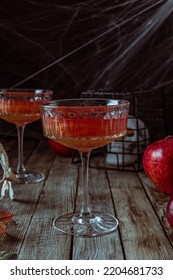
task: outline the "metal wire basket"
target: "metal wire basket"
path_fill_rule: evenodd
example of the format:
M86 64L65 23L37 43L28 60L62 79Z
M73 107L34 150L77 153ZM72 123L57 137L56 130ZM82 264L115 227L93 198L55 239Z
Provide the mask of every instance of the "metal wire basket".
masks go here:
M138 171L142 170L142 158L145 148L151 143L167 135L167 131L165 114L164 103L164 93L158 90L153 89L149 90L129 91L126 90L122 92L117 92L102 90L97 91L91 90L82 93L81 98L97 98L120 99L124 99L130 101L130 108L127 129L127 134L121 139L114 141L106 146L93 150L90 159L90 167L97 168L117 170L131 170ZM72 158L72 164L80 164L80 157L74 155Z

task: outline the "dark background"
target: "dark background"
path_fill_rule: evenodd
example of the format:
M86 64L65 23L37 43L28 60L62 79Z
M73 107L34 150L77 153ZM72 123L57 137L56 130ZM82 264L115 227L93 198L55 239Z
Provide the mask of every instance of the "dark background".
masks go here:
M80 97L82 92L90 89L95 90L101 89L105 90L122 91L127 88L130 92L137 89L147 89L157 88L164 93L164 104L167 129L168 134L173 134L173 102L172 98L173 78L173 0L159 1L146 0L130 1L123 0L112 1L102 0L98 1L92 0L85 1L55 0L16 0L1 0L0 9L0 88L10 87L31 88L48 88L54 91L53 99ZM13 134L12 129L7 123L1 122L1 135ZM40 132L40 124L30 125L34 132L34 128Z

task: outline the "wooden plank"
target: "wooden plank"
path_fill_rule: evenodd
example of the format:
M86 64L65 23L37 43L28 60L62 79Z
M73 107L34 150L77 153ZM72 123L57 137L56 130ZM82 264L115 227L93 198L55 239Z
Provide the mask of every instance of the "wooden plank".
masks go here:
M98 237L87 238L83 238L75 237L73 245L73 259L81 259L90 260L88 259L97 260L105 260L124 259L123 252L119 236L119 231L112 232L113 233ZM91 207L92 210L101 211L109 214L114 215L114 207L106 174L104 170L92 169L91 167L89 170L89 188ZM78 190L79 188L77 207L79 210L82 199L81 177L80 177Z
M11 202L8 197L7 197L0 202L1 207L1 211L9 211L15 215L13 219L16 223L16 225L12 224L8 226L7 234L0 235L1 250L12 251L19 253L24 239L36 207L36 206L44 185L44 182L34 184L13 184L14 189L15 199ZM54 158L55 154L48 146L46 142L41 141L34 153L34 157L32 159L32 153L30 159L34 168L38 163L38 158L40 161L40 148L42 151L42 156L47 162L44 169L46 177L48 175L52 162ZM32 149L33 151L32 141L30 141L31 145L27 147L31 147L30 153ZM37 154L37 161L34 160Z
M73 244L73 255L72 259L75 260L123 260L124 258L120 244L119 235L118 231L117 230L116 232L106 235L98 237L86 238L76 237Z
M77 180L78 178L78 168L70 164L72 159L57 156L50 171L50 173L43 190L41 194L33 217L28 229L20 254L20 259L60 259L71 259L71 236L67 236L60 233L52 227L52 223L54 219L61 214L65 212L73 211L75 202Z
M110 260L117 259L173 259L172 232L165 218L165 207L169 197L157 190L144 173L139 173L138 176L135 172L107 171L91 168L89 169L89 180L91 205L92 209L103 211L117 216L119 220L119 227L116 232L100 237L88 238L72 237L64 235L53 229L52 224L53 219L60 214L80 207L80 203L82 194L81 183L81 174L78 167L71 164L71 158L64 158L57 156L48 144L47 140L43 137L41 141L29 139L26 139L25 161L29 169L42 172L46 175L47 181L37 184L14 185L15 195L15 201L10 201L8 197L0 201L0 206L1 210L9 211L15 214L14 219L16 223L9 226L6 234L0 235L0 250L14 251L19 254L19 259L46 259L50 260L81 259L89 260L106 259ZM14 147L17 147L17 141L10 141L4 142L10 155L11 162L15 165L17 161L17 152Z
M151 202L155 211L156 211L157 215L158 216L160 221L163 226L163 230L165 230L166 234L168 237L173 247L173 231L168 222L165 215L166 211L166 208L170 195L166 194L162 192L157 188L154 185L151 181L145 174L144 172L140 172L139 175L139 177Z
M135 173L125 172L113 172L109 171L108 174L112 189L113 198L115 203L116 211L120 224L119 228L126 258L127 260L134 259L151 259L155 260L164 259L173 259L173 251L169 241L165 235L165 233L151 204L142 186L140 181Z
M19 253L21 247L29 224L39 196L42 188L42 186L29 185L25 184L26 185L22 185L14 186L15 197L15 201L9 201L8 199L4 199L1 203L1 210L8 211L14 214L15 215L13 219L14 220L16 224L9 224L7 231L7 234L1 235L0 234L0 238L1 250L10 251L14 251L18 253Z
M44 174L47 177L49 173L49 169L50 169L52 165L52 161L56 154L56 153L50 146L47 139L43 137L42 137L39 142L35 143L35 148L32 152L32 153L31 157L30 155L26 162L27 169L34 172L40 172ZM27 147L27 151L28 151L30 147Z

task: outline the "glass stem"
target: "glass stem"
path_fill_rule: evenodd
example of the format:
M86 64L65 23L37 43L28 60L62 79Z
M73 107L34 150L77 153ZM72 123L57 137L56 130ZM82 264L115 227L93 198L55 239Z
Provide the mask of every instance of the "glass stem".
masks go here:
M26 173L26 171L23 161L23 139L24 135L25 125L19 126L21 125L17 125L18 142L18 160L17 171L16 169L17 174L21 174L21 175Z
M83 195L83 204L81 210L80 215L84 217L85 216L89 216L91 215L91 211L89 198L88 181L89 162L89 160L91 151L86 151L88 152L80 152L81 161L82 165L82 177Z

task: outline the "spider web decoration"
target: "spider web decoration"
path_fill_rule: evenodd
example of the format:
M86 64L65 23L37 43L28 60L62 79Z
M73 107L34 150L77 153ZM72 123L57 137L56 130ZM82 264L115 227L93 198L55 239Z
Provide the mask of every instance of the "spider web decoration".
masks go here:
M56 90L59 97L77 95L83 90L111 87L142 88L165 85L173 83L171 74L173 62L172 48L173 44L173 27L172 20L173 0L119 0L109 1L103 0L97 1L93 0L83 1L59 1L55 0L43 1L3 0L0 7L1 21L1 57L2 61L1 72L1 85L7 87L16 86L31 86L48 87Z
M0 64L0 87L49 88L53 90L55 99L80 97L82 92L89 90L108 89L115 91L122 91L126 89L130 91L139 90L146 90L154 88L164 90L166 94L166 109L169 134L173 134L173 129L171 121L173 117L172 105L173 99L172 93L173 87L173 16L173 0L98 0L87 0L83 1L75 0L31 0L1 0L0 11Z

